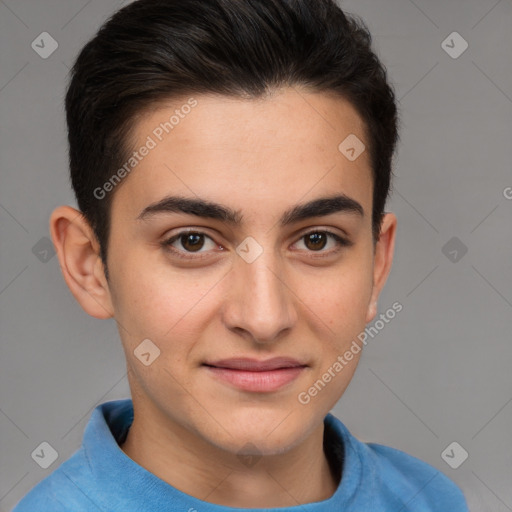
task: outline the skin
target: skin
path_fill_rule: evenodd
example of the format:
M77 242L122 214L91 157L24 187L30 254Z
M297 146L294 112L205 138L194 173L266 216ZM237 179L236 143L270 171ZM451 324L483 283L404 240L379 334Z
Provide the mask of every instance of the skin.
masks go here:
M109 282L105 278L97 241L82 214L68 206L60 206L51 214L50 229L66 283L83 309L93 317L116 319L126 357L135 416L122 450L137 463L181 491L211 503L242 508L291 506L328 499L340 484L331 473L323 450L324 418L346 390L356 368L361 352L307 404L299 403L298 394L309 389L345 351L376 315L377 301L392 265L396 227L396 215L385 213L378 243L374 246L371 231L373 185L368 151L351 163L337 147L352 132L367 145L362 120L349 102L327 94L308 92L294 87L276 91L263 99L239 99L209 95L196 96L198 104L138 165L113 192L108 259ZM240 355L261 360L277 356L292 356L309 365L298 377L278 390L266 393L242 391L214 378L202 363ZM241 226L230 226L222 222L180 213L161 213L142 221L136 218L144 208L170 194L197 197L223 204L244 214ZM289 207L341 192L361 203L364 217L346 211L307 219L282 228L277 221ZM188 227L205 233L201 260L178 258L159 244ZM140 147L156 127L185 103L174 100L147 111L135 124L134 148ZM332 238L316 249L303 235L327 229L352 241L352 246L339 248ZM147 337L162 351L150 366L145 366L134 355L135 348ZM264 251L253 263L247 263L235 250L247 236L253 237ZM178 240L172 246L186 256L196 254ZM261 454L256 464L246 464L240 454Z

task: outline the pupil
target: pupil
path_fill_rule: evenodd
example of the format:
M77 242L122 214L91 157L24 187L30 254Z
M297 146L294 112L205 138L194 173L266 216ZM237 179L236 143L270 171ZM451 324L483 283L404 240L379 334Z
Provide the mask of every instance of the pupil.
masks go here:
M202 235L198 234L187 234L182 236L182 242L183 247L187 249L191 249L192 251L196 251L201 248L203 244L201 239ZM184 238L185 241L183 241Z
M320 233L313 233L309 235L308 236L308 242L313 242L313 247L309 248L316 249L323 249L325 246L326 238L324 234ZM317 243L320 242L320 244Z

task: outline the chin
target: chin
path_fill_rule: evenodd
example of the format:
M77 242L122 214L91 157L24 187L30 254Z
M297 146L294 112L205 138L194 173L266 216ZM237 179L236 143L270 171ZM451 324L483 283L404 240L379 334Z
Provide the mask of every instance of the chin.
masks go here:
M254 413L245 418L227 422L228 427L226 429L229 433L223 432L222 438L224 442L219 443L219 438L213 441L216 445L233 453L241 455L276 455L286 452L299 444L308 435L309 431L306 424L298 419L292 414L288 416L282 411L267 412L264 418L260 414L256 419Z

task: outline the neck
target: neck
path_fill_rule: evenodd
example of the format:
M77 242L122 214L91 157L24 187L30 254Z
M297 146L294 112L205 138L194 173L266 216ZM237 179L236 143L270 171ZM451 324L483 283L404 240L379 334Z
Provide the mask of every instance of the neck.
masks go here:
M241 457L212 445L202 438L172 422L163 424L139 421L139 416L135 415L134 421L121 448L125 454L141 466L180 491L201 500L222 506L244 508L263 508L288 507L325 500L331 497L340 483L332 472L323 448L324 427L323 423L305 440L285 453L254 458L244 458L245 464L240 463Z

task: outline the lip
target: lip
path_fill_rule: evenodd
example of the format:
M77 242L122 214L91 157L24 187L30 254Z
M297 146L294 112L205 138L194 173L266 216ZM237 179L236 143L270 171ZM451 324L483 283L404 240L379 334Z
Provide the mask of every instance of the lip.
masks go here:
M242 358L233 358L204 363L205 365L220 368L256 372L260 372L286 368L294 368L307 366L306 364L300 362L293 358L287 357L276 357L261 361L250 358L240 357Z
M211 363L205 363L204 367L216 378L243 391L260 392L271 392L276 391L293 381L305 370L307 366L292 358L279 357L264 361L260 361L248 358L239 358L222 360Z

